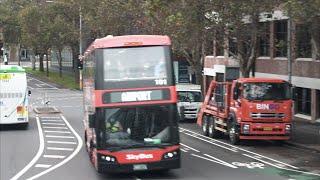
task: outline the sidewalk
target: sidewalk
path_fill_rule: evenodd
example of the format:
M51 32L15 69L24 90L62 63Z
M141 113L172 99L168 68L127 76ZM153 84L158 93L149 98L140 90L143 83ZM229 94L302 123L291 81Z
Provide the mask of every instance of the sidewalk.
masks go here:
M309 122L294 120L293 123L293 129L292 133L291 140L287 142L290 145L319 152L320 154L320 123L315 123L313 124Z

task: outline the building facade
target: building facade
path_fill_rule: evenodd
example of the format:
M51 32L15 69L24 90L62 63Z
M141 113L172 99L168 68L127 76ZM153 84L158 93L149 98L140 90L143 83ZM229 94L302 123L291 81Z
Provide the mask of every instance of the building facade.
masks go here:
M311 122L320 121L320 58L313 41L317 41L320 42L320 39L314 39L311 35L311 27L301 22L292 22L290 27L288 24L288 17L284 16L281 12L276 12L271 19L262 21L259 27L261 28L262 33L259 38L258 58L256 59L255 70L255 77L261 77L280 78L286 80L291 79L292 84L296 87L297 98L295 102L294 112L296 118L307 120ZM213 66L222 65L229 65L231 60L235 65L237 60L233 60L229 57L228 52L233 47L229 46L224 46L230 49L224 49L224 56L208 56L205 61L204 74L207 75L211 68L211 73L213 77L218 69ZM290 50L291 64L288 60L288 48L289 42L291 46ZM291 32L291 38L288 42L288 33Z

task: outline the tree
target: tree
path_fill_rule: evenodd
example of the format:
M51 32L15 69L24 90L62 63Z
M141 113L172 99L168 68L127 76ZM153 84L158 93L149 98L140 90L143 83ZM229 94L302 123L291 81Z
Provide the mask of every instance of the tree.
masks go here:
M50 33L48 28L49 20L47 16L45 14L45 7L39 6L37 5L39 4L31 4L22 10L21 9L19 16L22 29L22 37L23 41L26 45L28 47L32 48L36 55L39 55L39 69L40 71L44 71L43 61L44 57L44 56L48 51L51 46L50 41Z
M237 47L237 53L229 52L235 59L239 61L240 67L241 72L243 77L249 77L250 71L254 70L255 62L257 57L258 39L262 33L259 30L259 21L262 13L272 13L273 9L279 5L282 1L276 0L263 1L257 0L217 0L215 1L210 1L211 9L217 16L216 21L213 21L213 29L219 30L216 32L224 35L224 39L228 39L232 38L235 39ZM218 42L223 44L226 42Z
M306 25L310 27L311 41L314 54L314 59L320 59L320 6L320 0L310 0L306 1L298 0L287 0L284 4L284 10L286 10L286 12L294 21L298 22L302 22Z

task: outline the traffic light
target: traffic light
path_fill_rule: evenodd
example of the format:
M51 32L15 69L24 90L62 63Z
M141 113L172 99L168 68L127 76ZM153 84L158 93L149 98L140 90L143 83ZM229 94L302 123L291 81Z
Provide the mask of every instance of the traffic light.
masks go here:
M77 66L79 70L82 70L83 68L83 60L82 59L78 59L78 61Z

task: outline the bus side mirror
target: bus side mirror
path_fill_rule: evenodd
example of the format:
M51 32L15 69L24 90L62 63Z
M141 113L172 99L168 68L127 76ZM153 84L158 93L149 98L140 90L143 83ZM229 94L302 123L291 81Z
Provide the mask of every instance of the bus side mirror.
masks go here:
M90 114L89 117L89 128L95 128L95 121L96 117L95 114Z
M31 96L31 92L32 91L28 90L28 96Z

